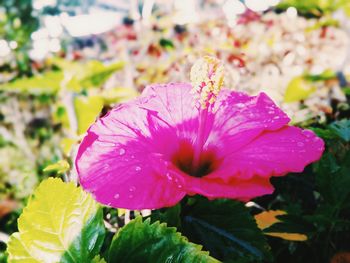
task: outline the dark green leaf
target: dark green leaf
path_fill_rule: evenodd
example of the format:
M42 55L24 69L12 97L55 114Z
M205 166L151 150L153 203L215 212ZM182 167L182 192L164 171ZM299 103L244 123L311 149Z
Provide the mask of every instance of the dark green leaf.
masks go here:
M163 223L167 223L168 226L177 227L178 229L181 225L181 221L180 218L181 208L180 204L178 204L172 207L159 210L154 210L156 211L152 212L151 217L152 222L159 221Z
M343 119L343 120L335 122L330 125L330 129L334 131L337 135L345 141L348 142L350 141L350 120Z
M146 263L157 263L172 262L176 263L209 262L219 262L219 261L209 256L209 253L201 250L201 246L188 242L187 239L176 232L176 228L166 226L166 224L161 224L158 222L151 224L149 219L143 222L141 217L138 217L120 230L113 239L109 252L109 257L108 262L112 263L116 262L135 263L141 262Z
M269 253L267 244L261 231L257 226L255 221L245 206L240 202L224 199L212 201L202 198L198 198L194 204L188 207L184 213L182 224L183 232L193 242L203 244L205 249L209 250L213 256L221 260L237 260L241 258L245 258L253 261L269 259Z

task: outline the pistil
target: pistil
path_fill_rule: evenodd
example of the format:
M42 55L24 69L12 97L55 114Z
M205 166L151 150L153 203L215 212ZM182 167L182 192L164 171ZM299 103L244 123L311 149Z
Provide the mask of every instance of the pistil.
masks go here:
M213 109L217 96L221 89L224 82L224 70L223 66L218 59L208 56L203 57L205 58L200 59L192 66L191 71L192 92L194 95L196 106L199 112L199 121L197 137L195 142L194 149L194 154L192 164L192 171L196 171L198 169L200 162L200 157L203 150L203 147L206 141L207 133L206 135L207 122L208 116Z

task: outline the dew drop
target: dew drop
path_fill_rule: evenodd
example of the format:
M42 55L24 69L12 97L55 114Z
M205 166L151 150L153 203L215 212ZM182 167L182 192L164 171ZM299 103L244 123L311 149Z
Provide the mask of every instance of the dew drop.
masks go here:
M173 180L173 179L171 175L169 174L171 173L167 173L166 176L170 182L171 181Z
M131 155L131 159L134 159L136 157L133 155Z
M304 143L302 142L297 142L297 146L299 147L303 147L304 145Z
M119 199L120 195L118 193L114 195L114 199Z
M126 150L123 148L122 147L119 151L119 155L121 155L121 156L125 154Z
M135 171L141 171L141 167L140 166L136 166L135 169Z
M178 184L177 186L180 190L183 186L181 184Z
M133 192L137 189L133 186L129 188L130 193L131 192Z

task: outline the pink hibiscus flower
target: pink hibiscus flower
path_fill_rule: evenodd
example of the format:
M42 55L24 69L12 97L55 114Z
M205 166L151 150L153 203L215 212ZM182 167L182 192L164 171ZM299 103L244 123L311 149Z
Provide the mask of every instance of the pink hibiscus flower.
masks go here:
M81 186L93 194L98 202L115 207L131 209L153 209L175 205L186 195L200 194L209 198L228 198L246 201L255 197L272 193L273 188L269 181L271 176L281 176L291 172L302 172L305 166L319 159L324 149L324 142L312 132L288 125L290 119L273 102L266 94L262 93L257 96L249 96L243 93L231 91L221 87L223 83L223 68L217 60L206 57L195 64L191 72L192 85L185 83L173 83L162 85L152 85L146 88L140 97L128 103L122 104L113 109L105 116L97 120L89 129L79 148L76 160L76 166Z

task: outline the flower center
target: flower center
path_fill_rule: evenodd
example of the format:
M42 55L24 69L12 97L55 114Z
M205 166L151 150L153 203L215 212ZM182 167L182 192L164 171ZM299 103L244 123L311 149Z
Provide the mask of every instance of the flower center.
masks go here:
M214 171L219 166L220 162L216 157L213 151L202 151L199 160L198 164L195 169L193 169L194 153L194 149L192 144L186 141L180 143L179 150L173 155L172 159L172 163L178 168L182 171L189 175L196 177L202 177Z
M213 110L216 99L224 83L224 67L217 58L206 56L203 58L198 60L192 67L190 76L192 84L192 90L198 110L199 118L199 124L197 136L194 147L193 160L191 161L192 169L192 173L199 170L201 163L202 150L206 140L206 129L208 116Z

